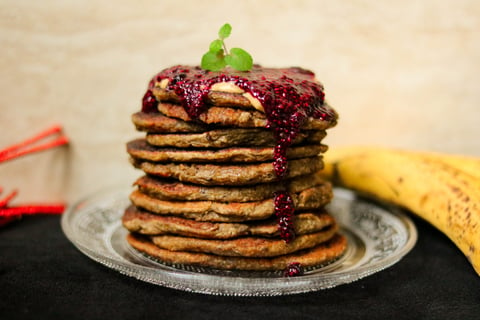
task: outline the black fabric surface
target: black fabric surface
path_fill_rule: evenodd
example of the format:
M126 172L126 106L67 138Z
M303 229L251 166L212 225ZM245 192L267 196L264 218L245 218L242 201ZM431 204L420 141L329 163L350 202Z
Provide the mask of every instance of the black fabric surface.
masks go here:
M419 234L419 239L414 249L398 263L385 270L355 282L330 289L310 293L277 297L226 297L189 293L153 285L120 274L86 257L69 242L61 230L59 216L28 217L0 229L0 319L229 319L450 319L480 319L480 278L457 248L444 236L425 222L415 219Z

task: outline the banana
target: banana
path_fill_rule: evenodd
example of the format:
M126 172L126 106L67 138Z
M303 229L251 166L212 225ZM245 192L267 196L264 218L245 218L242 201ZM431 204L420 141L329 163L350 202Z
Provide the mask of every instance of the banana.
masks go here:
M429 157L438 158L443 162L473 176L478 179L480 179L480 158L471 157L460 155L445 154L433 153L426 153L422 153L422 155Z
M477 274L480 275L480 159L472 157L445 155L437 153L418 152L376 147L339 147L330 149L324 156L325 167L321 174L335 184L384 201L390 202L405 208L431 224L451 239L469 260Z

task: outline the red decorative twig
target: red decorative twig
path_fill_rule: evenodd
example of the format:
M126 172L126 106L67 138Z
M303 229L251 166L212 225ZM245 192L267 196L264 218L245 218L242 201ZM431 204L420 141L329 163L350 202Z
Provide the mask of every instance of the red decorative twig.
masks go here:
M47 204L49 205L41 204L35 204L16 206L9 206L9 202L19 193L15 190L8 195L4 198L0 200L0 226L1 226L20 217L24 215L45 214L62 214L65 209L65 203ZM2 189L0 186L0 193Z
M9 201L13 199L18 193L18 191L17 190L13 190L8 196L1 200L0 201L0 208L6 207L7 206ZM0 188L0 193L2 192Z
M11 160L18 157L37 152L45 150L58 146L64 145L68 143L68 138L62 134L62 129L59 125L55 125L24 141L20 143L12 145L0 151L0 162ZM54 138L54 140L48 141L42 144L37 144L42 140L49 138Z
M64 145L68 143L68 138L63 135L61 126L55 125L43 131L36 135L17 144L12 145L0 151L0 163L33 153L38 152L59 146ZM65 203L47 204L37 204L14 206L10 206L9 204L14 197L18 194L18 190L13 190L12 192L2 199L0 199L0 227L10 222L18 219L24 215L45 214L62 214L65 209ZM45 139L49 139L51 140L43 143L40 142ZM4 189L0 187L0 194Z
M65 209L65 204L53 204L51 205L27 205L11 207L0 208L0 218L6 218L15 217L21 215L47 214L62 214Z

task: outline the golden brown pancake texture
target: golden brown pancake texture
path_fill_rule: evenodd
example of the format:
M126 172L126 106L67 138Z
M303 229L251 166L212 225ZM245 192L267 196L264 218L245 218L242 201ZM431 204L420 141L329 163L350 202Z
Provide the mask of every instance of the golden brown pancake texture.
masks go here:
M327 130L337 124L338 114L325 100L323 87L315 78L311 71L300 68L266 68L256 65L250 71L240 72L227 68L218 72L207 71L196 67L179 65L163 70L153 77L143 98L141 110L133 114L131 119L136 129L145 135L127 143L126 150L134 167L143 173L133 184L134 188L130 195L130 203L122 218L123 226L129 231L127 242L141 253L170 265L192 265L197 267L230 270L283 271L290 263L299 263L305 267L320 266L337 259L346 251L347 243L334 217L326 208L333 196L331 184L321 179L319 173L323 166L323 153L327 152L327 146L322 143Z

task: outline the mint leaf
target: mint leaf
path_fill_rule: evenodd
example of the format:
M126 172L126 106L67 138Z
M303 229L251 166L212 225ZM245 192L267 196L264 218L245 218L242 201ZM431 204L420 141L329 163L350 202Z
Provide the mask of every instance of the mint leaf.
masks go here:
M213 41L212 41L209 48L209 51L213 53L217 53L223 49L223 41L218 39Z
M225 62L233 68L239 71L247 71L251 69L253 65L253 60L250 54L244 50L240 48L232 48L230 51L229 55L225 56Z
M231 33L232 28L230 24L226 23L220 29L218 33L219 38L222 40L228 37Z
M224 55L223 56L223 51L213 52L209 51L203 55L201 62L201 68L206 70L215 71L219 71L223 69L226 65L226 63Z
M229 52L225 44L224 39L230 36L232 29L231 24L225 23L219 30L218 34L219 38L210 42L209 51L202 56L201 65L202 69L213 71L219 71L229 65L238 71L250 71L253 65L253 60L250 54L241 48L234 48Z

